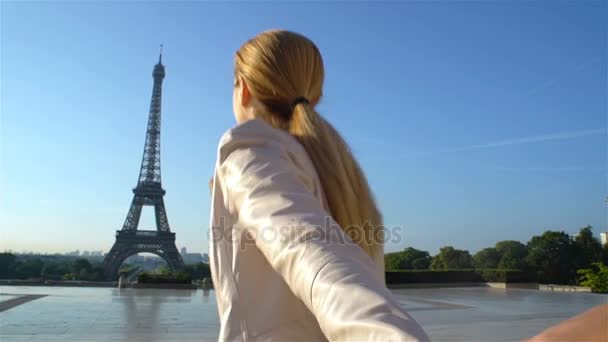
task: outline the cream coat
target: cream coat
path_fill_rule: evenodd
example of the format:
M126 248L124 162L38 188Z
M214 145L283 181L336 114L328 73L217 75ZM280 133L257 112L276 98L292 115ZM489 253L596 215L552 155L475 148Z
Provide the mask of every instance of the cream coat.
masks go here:
M403 310L384 284L383 254L379 254L374 261L348 238L328 214L326 202L318 176L304 148L289 134L256 119L241 124L225 133L220 141L212 191L210 247L210 264L221 324L219 341L407 341L428 339L421 327Z

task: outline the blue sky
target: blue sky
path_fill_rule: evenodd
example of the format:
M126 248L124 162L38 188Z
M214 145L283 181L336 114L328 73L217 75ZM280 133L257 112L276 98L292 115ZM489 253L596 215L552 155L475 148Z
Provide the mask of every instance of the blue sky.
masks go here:
M109 250L114 241L114 231L122 227L138 176L152 85L152 70L161 42L165 46L163 58L167 74L163 87L162 166L166 206L172 230L177 233L177 246L206 252L209 205L208 179L212 176L217 142L222 133L234 124L231 108L233 54L243 41L265 29L283 28L301 32L317 43L323 55L326 71L324 97L317 109L342 132L365 169L389 227L399 226L398 237L388 242L387 251L412 246L436 252L440 246L450 245L475 251L505 239L525 240L550 228L572 233L590 223L597 233L606 229L606 176L607 46L606 1L558 2L384 2L285 3L121 2L57 3L1 2L0 233L0 249L58 252L73 250ZM145 211L140 228L152 228L152 209Z

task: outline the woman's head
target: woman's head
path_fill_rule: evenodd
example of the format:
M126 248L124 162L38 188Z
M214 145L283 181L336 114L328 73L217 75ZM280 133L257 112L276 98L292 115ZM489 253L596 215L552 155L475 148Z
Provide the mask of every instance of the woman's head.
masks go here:
M324 75L323 61L319 50L311 40L299 34L282 30L274 30L264 32L246 42L236 53L235 64L235 84L233 98L233 105L236 118L240 122L254 118L262 119L274 127L287 131L301 143L308 153L320 178L332 217L370 256L376 258L382 250L382 220L364 175L346 143L337 131L314 108L321 98Z
M235 64L235 86L233 100L234 111L238 121L244 121L253 115L262 116L282 124L286 124L291 114L294 101L300 97L306 98L313 107L321 98L324 75L323 62L319 51L313 42L299 34L283 30L273 30L264 32L246 42L236 53Z

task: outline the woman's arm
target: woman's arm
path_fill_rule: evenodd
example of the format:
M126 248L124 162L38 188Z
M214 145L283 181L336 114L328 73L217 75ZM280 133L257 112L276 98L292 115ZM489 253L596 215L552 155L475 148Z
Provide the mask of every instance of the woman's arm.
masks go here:
M334 341L354 341L371 340L394 341L429 340L424 331L399 305L377 274L376 266L370 257L359 247L349 240L331 217L326 213L319 200L312 192L311 181L304 171L292 162L279 141L241 141L227 138L228 142L220 147L219 170L217 179L239 216L239 225L251 235L255 243L275 270L281 275L296 296L300 298L316 317L322 330L328 339Z
M569 341L591 342L596 341L608 341L608 304L604 304L595 307L585 312L549 328L538 335L524 342L546 342Z

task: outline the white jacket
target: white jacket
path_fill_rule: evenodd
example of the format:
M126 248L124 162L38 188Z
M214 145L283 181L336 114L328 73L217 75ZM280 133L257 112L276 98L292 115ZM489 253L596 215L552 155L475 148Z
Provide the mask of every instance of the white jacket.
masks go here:
M298 141L287 133L273 127L259 119L245 122L226 132L220 141L212 191L210 249L210 267L217 300L221 326L219 341L396 341L429 340L423 330L401 307L384 284L383 255L378 255L375 262L359 247L348 238L328 214L326 202L317 173L305 150Z

